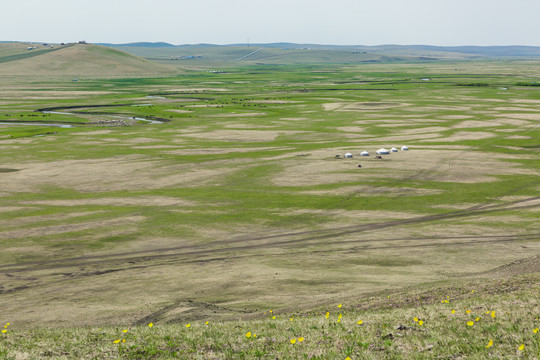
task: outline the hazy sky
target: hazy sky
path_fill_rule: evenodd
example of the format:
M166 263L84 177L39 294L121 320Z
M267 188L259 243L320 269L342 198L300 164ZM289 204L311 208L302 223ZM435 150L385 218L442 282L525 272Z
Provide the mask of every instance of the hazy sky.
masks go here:
M122 43L141 41L161 41L179 44L211 43L216 44L245 43L248 39L252 43L282 42L361 45L394 44L465 45L540 45L540 0L263 0L0 0L0 10L3 16L0 22L0 41L72 42L77 41Z

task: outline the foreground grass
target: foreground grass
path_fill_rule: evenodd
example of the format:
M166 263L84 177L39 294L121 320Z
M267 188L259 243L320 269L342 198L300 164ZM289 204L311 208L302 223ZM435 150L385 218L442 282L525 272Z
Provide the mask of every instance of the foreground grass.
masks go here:
M6 325L0 339L0 357L7 359L39 359L43 358L66 359L168 359L172 358L195 359L396 359L516 358L537 359L540 354L540 344L538 296L540 292L540 273L523 275L501 280L486 279L480 283L462 282L435 288L431 287L390 293L380 293L372 297L328 305L307 313L269 310L255 319L219 322L210 318L191 323L171 324L149 323L143 326L127 327L43 329L17 330L16 318Z

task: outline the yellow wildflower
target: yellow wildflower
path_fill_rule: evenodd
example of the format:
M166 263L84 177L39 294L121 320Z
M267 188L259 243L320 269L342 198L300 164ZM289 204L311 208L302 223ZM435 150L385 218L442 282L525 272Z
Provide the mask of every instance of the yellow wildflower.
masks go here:
M338 304L337 307L340 308L342 307L342 304Z
M488 345L487 343L486 348L488 348L492 346L493 344L493 340L489 340Z
M329 318L330 314L329 312L326 312L325 317L327 320Z
M126 329L122 330L123 333L127 333L128 331L128 329Z
M518 349L520 351L524 350L525 346L525 344L521 344Z
M477 317L475 320L477 323L480 319L480 317Z
M491 313L491 317L494 318L496 317L496 315L495 311L492 311Z
M272 316L272 320L275 320L276 318L276 316Z
M466 313L469 313L467 314L471 313L471 310L467 309L469 310L466 310Z
M149 323L148 325L150 328L153 327L153 323Z
M7 333L7 331L8 330L4 329L3 328L2 333Z
M539 328L535 328L534 330L533 328L533 333L535 333L535 334L539 332Z
M295 317L291 317L290 320L292 322L294 318Z
M296 338L294 338L290 340L291 345L292 344L295 344L296 342Z
M303 342L304 341L304 337L300 337L296 340L298 340L298 342Z
M205 325L208 325L209 323L209 321L207 321L206 320Z
M473 326L474 325L474 321L468 321L467 324L469 326Z
M186 328L188 328L192 325L188 323L187 325L186 323Z
M416 316L413 320L416 322L420 321L419 320Z
M113 341L114 344L118 344L121 340L122 339L118 339Z
M251 338L252 335L251 332L248 332L244 335L248 338Z
M450 312L453 314L457 311L454 309Z
M422 326L423 325L423 321L421 320L419 320L418 323L419 326Z
M357 323L358 325L362 325L363 324L363 320L359 320Z

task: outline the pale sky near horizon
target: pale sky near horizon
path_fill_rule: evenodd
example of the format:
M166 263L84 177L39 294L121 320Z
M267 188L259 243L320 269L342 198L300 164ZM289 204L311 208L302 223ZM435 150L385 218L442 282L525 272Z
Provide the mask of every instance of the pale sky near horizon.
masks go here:
M123 43L145 41L155 42L162 41L177 45L205 43L220 44L245 43L260 43L283 42L344 45L419 44L448 46L469 45L525 45L540 46L540 0L316 0L151 0L0 0L0 10L3 15L0 24L0 41L70 42L84 40L94 43Z

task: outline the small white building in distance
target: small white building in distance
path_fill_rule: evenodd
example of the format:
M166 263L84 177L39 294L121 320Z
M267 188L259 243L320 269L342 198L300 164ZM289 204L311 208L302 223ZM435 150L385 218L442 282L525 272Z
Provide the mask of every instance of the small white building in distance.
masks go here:
M401 150L405 151L409 150L407 146L403 146L402 145Z
M350 153L347 153L343 156L346 158L351 158L354 156Z
M370 156L369 152L365 151L363 151L359 154L362 156Z
M377 149L376 154L381 155L386 154L390 154L390 151L384 148L382 148L378 150Z
M391 152L398 152L398 149L394 147L392 147L391 150Z

